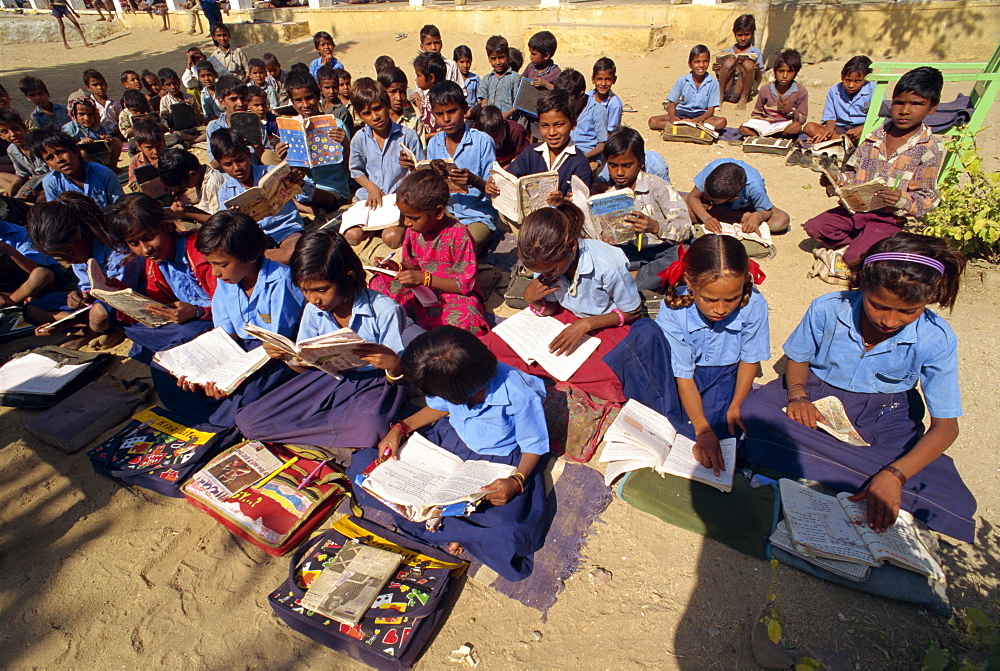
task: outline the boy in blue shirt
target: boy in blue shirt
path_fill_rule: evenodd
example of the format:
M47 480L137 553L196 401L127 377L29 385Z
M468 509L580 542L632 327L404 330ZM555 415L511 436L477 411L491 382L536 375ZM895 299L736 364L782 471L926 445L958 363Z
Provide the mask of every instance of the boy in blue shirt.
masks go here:
M575 127L571 132L571 138L579 151L583 152L589 160L599 159L604 149L608 133L607 129L608 123L606 107L585 94L585 79L580 72L572 68L563 70L556 84L556 88L565 91L576 107L577 115Z
M441 159L453 161L456 166L449 171L448 179L450 190L449 209L456 220L467 227L476 245L477 256L482 254L496 228L496 212L486 195L486 184L495 156L493 139L485 133L466 126L465 117L467 106L465 93L457 83L446 81L434 86L429 93L431 106L437 123L441 130L428 141L427 159ZM415 167L410 157L402 156L399 164L408 170Z
M314 47L320 56L313 60L309 66L309 72L314 78L318 79L317 75L321 67L330 67L333 69L343 69L343 65L333 54L335 47L335 43L330 33L325 31L319 31L313 36Z
M34 201L41 189L41 178L49 172L48 166L30 151L28 143L28 129L21 116L14 109L0 109L0 140L9 143L5 151L13 166L14 174L0 173L0 189L12 197L19 198L29 201Z
M196 64L195 69L197 73L198 81L201 86L200 99L203 117L207 120L217 119L222 113L221 109L215 101L216 89L216 84L218 77L217 73L212 63L207 60L202 60Z
M765 222L771 233L779 234L788 231L790 221L788 214L772 205L766 190L764 180L755 168L739 160L725 158L713 161L694 177L694 188L685 196L692 222L702 224L708 233L721 233L720 222L740 225L744 233L755 233Z
M87 157L109 167L117 166L123 145L122 141L112 134L117 132L101 123L97 109L91 99L87 98L72 100L71 106L74 120L64 125L61 130L79 141L82 150L87 152ZM95 150L92 145L96 142L105 142L108 148L102 151Z
M587 96L604 107L607 112L608 121L607 132L611 133L619 128L621 124L624 106L622 100L611 90L617 80L616 71L616 65L613 60L607 57L602 57L595 62L592 74L593 89L587 92Z
M479 106L493 105L500 109L503 114L504 118L509 118L515 111L514 104L521 78L509 65L509 46L507 40L501 36L495 35L487 40L486 47L487 55L492 68L491 72L483 77L477 92Z
M688 64L692 71L677 80L667 97L665 104L666 114L651 117L647 122L651 130L663 130L679 120L686 120L711 126L720 131L727 126L728 120L715 114L721 101L719 82L708 72L710 63L710 53L706 45L700 44L692 48L689 54Z
M52 102L47 87L41 79L31 76L26 76L19 81L19 89L29 102L35 105L35 109L30 113L28 126L29 130L47 129L59 129L71 121L65 106Z
M206 130L206 142L205 146L206 152L210 153L210 141L213 134L221 128L229 128L228 115L238 112L245 112L248 108L248 88L241 80L232 75L226 75L219 79L215 88L215 98L222 111L221 115L208 123Z
M65 133L50 129L31 132L28 139L29 146L33 154L45 162L52 171L42 179L43 188L47 201L53 201L64 191L74 191L82 193L90 197L104 210L123 195L123 190L116 174L105 166L83 159L76 141Z

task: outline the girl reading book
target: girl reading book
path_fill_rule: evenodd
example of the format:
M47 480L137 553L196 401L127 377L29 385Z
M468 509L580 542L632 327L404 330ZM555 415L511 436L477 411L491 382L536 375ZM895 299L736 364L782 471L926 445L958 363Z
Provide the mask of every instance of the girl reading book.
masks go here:
M740 408L750 389L761 362L770 357L768 305L754 286L765 278L756 263L749 259L742 243L730 236L710 234L697 239L686 252L681 246L679 259L661 273L667 293L655 322L643 319L634 324L627 338L605 359L622 381L624 396L635 399L668 418L677 431L694 440L693 454L704 467L712 468L716 477L724 468L719 439L737 435L743 430Z
M533 567L533 553L542 547L547 529L544 485L541 464L550 447L542 402L546 392L541 381L500 362L473 334L452 326L442 326L414 338L403 354L401 368L403 375L416 390L426 395L427 406L389 428L377 447L357 453L348 471L352 481L377 459L394 459L410 434L419 429L434 444L466 460L483 460L517 467L510 477L498 479L482 488L487 493L478 510L466 516L442 517L433 531L423 522L414 522L394 513L394 523L406 533L458 555L463 549L511 582L529 577ZM359 486L356 496L363 507L385 507Z
M955 302L966 259L938 238L899 233L874 245L852 268L849 290L830 293L815 299L783 347L789 359L784 376L749 394L740 413L747 430L746 457L751 463L823 483L836 489L857 491L851 501L867 501L867 525L879 532L893 524L901 507L935 530L968 542L974 541L976 501L945 453L959 434L958 418L962 413L958 374L957 341L949 324L926 307L934 303L950 309ZM868 445L857 447L816 430L818 422L829 423L813 403L830 396L841 400L848 420ZM925 401L931 415L925 432L923 420Z
M403 351L402 334L406 320L401 306L384 295L365 287L365 272L360 261L345 239L334 230L318 229L305 233L296 244L290 265L292 279L301 291L307 304L296 335L299 341L348 327L367 342L354 351L367 365L335 377L317 369L306 369L289 360L285 352L269 344L263 344L270 357L285 360L298 376L238 411L235 422L245 437L263 441L313 445L329 449L340 448L355 450L374 446L401 412L406 399L405 386L401 382L399 354Z

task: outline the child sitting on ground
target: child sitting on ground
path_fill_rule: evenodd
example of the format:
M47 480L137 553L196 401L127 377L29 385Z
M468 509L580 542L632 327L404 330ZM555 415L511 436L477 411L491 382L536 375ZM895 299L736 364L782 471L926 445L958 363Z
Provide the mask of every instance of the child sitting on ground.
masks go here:
M38 251L31 243L28 233L23 227L0 220L0 280L0 309L16 305L24 305L30 301L34 303L50 289L56 280L56 272L62 271L59 263L51 257Z
M143 120L156 124L165 134L168 130L167 125L162 122L157 114L153 112L145 95L140 91L126 90L123 95L125 109L119 117L119 129L124 138L131 139L134 134L133 125L137 122ZM130 153L137 151L133 141L130 145Z
M318 31L313 37L314 47L319 56L310 63L309 68L309 73L319 81L318 71L323 67L328 67L333 70L338 69L343 69L343 65L334 55L334 51L336 46L332 36L328 31Z
M82 193L90 197L102 208L106 208L123 195L122 187L116 174L108 168L97 163L84 160L75 140L63 132L49 129L36 131L29 135L29 147L34 155L44 161L52 171L41 180L46 200L53 201L63 192L74 191Z
M228 71L242 81L247 77L248 69L248 59L239 47L231 47L231 33L228 27L222 23L217 23L211 29L210 35L216 47L212 55L216 57Z
M844 263L855 261L875 243L900 231L906 221L922 217L940 202L937 179L943 158L943 143L922 121L937 109L944 78L939 70L929 67L920 67L905 73L894 87L889 120L864 139L844 164L837 176L838 185L861 184L880 178L886 185L878 194L882 207L869 212L852 213L840 205L806 221L806 233L825 247L841 252ZM837 267L837 258L831 258L828 265L833 270Z
M446 81L444 60L438 53L422 53L414 59L413 64L415 75L416 90L411 101L414 107L419 110L419 116L424 128L424 134L423 139L426 144L434 134L439 131L431 105L429 92L435 85Z
M0 110L0 139L9 143L6 152L14 168L14 173L0 173L0 187L7 195L33 202L42 196L42 178L51 171L47 164L30 150L28 129L21 116L14 109Z
M145 166L157 167L159 158L166 150L164 135L160 127L148 119L142 119L133 126L133 135L135 144L138 150L135 156L130 159L128 167L128 185L133 192L138 186L135 173L136 169Z
M475 245L467 227L461 225L446 212L449 199L448 182L434 169L413 172L403 180L397 192L397 203L406 232L398 261L384 261L383 266L398 272L393 278L376 272L369 286L384 293L403 305L407 315L423 328L428 330L446 324L459 327L478 335L489 331L484 301L476 280L477 267ZM429 287L438 300L434 305L425 306L412 291L414 287Z
M122 110L121 102L110 99L107 94L108 86L106 79L99 71L92 69L86 69L83 74L84 87L88 92L95 105L101 124L113 132L118 132L118 118Z
M694 187L685 198L692 222L703 225L707 233L721 233L720 222L739 225L744 233L756 233L764 224L772 234L786 233L791 222L788 214L773 205L767 193L764 180L759 171L743 161L723 158L711 162L694 177Z
M60 129L71 120L65 106L51 101L49 92L44 82L39 78L32 76L26 76L19 81L19 88L21 92L29 102L35 105L34 110L29 114L28 130L49 129Z
M801 57L797 50L785 50L775 60L773 68L775 81L760 90L751 118L738 128L739 133L744 136L775 136L795 139L803 129L808 113L808 94L804 86L794 80L801 69Z
M527 132L523 126L512 120L504 117L500 109L493 105L485 105L479 109L474 127L490 136L493 140L495 149L496 160L504 169L529 146L530 142Z
M652 117L647 121L651 130L663 130L679 120L687 120L697 123L708 125L720 131L727 126L727 119L716 115L716 111L721 102L719 83L709 72L710 54L708 47L700 44L692 48L689 54L688 63L691 71L677 80L667 97L666 106L666 114Z
M585 94L585 80L581 72L571 68L564 69L556 83L556 89L565 91L576 110L576 121L570 136L578 151L583 152L590 161L601 156L608 133L607 108Z
M347 105L343 103L340 97L340 81L343 70L324 66L318 71L317 80L322 96L322 102L321 113L333 115L342 123L349 138L353 138L355 131L355 126L353 114Z
M595 88L587 92L588 97L605 108L608 120L607 132L611 133L619 128L621 124L624 106L622 101L612 90L613 85L617 82L616 67L615 63L611 58L603 57L595 62L592 73L592 82Z
M527 578L533 570L533 555L544 543L547 526L545 512L544 459L550 448L543 403L546 391L541 381L498 361L474 336L453 326L444 326L415 338L403 353L401 369L409 383L426 397L427 406L391 427L377 447L355 455L348 472L352 480L377 459L398 458L399 448L414 431L422 429L428 440L464 460L483 460L517 467L510 477L498 479L482 489L488 491L484 504L468 516L445 516L431 532L423 522L414 523L393 512L393 523L406 533L456 554L466 551L507 580L518 581ZM385 506L359 488L359 502L365 507L386 510Z
M161 119L174 131L189 131L185 133L179 133L180 139L189 144L198 140L198 133L194 130L202 124L201 115L198 113L194 98L183 90L180 79L175 71L170 68L162 68L157 73L163 85L163 92L158 110ZM174 128L172 106L181 103L189 105L195 113L195 126L187 128Z
M804 126L803 131L815 142L822 142L846 135L853 144L857 144L864 126L874 87L874 83L867 81L866 76L871 73L872 60L862 54L851 58L842 68L840 82L828 90L820 123L810 122Z
M257 86L265 93L267 102L270 108L274 108L278 106L277 92L276 87L269 82L265 65L263 60L258 58L251 58L248 62L248 84Z
M499 35L493 35L486 42L486 52L492 69L489 74L484 75L480 86L477 91L478 102L480 106L492 105L500 109L505 119L510 117L515 111L514 105L519 85L522 78L509 66L509 46L507 40Z
M141 74L141 78L147 91L146 95L151 107L155 109L159 108L159 101L162 91L162 83L154 72L147 70L143 70Z
M133 90L142 91L142 81L138 72L131 70L127 70L122 72L120 79L123 88L123 92L126 90ZM122 109L125 109L124 100L119 100Z
M760 49L753 44L756 25L754 15L744 13L735 19L733 29L735 44L727 48L720 57L719 81L724 101L736 103L738 111L745 109L755 83L759 82L765 69L763 55Z
M375 59L374 66L376 77L384 70L388 68L396 67L393 58L387 55L381 55Z
M279 131L277 124L277 117L270 110L267 93L257 85L251 85L247 86L248 94L248 111L254 114L259 119L261 126L262 148L261 163L278 165L282 159L274 153L274 149L280 144Z
M158 173L165 187L173 193L174 200L170 208L176 217L198 223L205 223L210 216L220 210L218 195L220 187L227 179L227 175L202 163L188 151L176 147L166 151L158 157Z
M210 154L210 142L214 133L221 129L230 127L228 116L234 113L247 111L248 101L248 92L246 84L233 75L225 75L218 80L215 89L216 102L222 111L219 117L209 122L206 129L206 137L205 150Z
M84 153L86 159L96 161L116 171L123 145L122 141L113 135L116 131L109 128L102 123L95 104L90 98L81 98L71 101L71 109L73 120L63 126L62 131L78 141L78 145ZM94 149L92 145L97 142L103 142L107 146L100 149Z
M386 89L390 103L390 115L392 120L402 126L413 130L425 145L423 122L407 98L407 77L401 69L394 66L379 71L377 78L378 83Z
M480 80L479 76L471 71L473 59L471 49L466 45L460 45L454 49L453 57L459 72L464 81L463 87L467 96L467 105L471 110L478 102L478 88L480 84Z
M273 53L268 52L263 55L262 59L270 81L269 83L276 91L278 106L283 106L289 104L289 100L285 83L288 73L282 70L281 64L277 58Z
M222 111L215 99L216 92L215 88L217 79L217 73L212 63L206 60L202 60L196 66L198 80L201 86L200 101L202 109L202 113L206 121L215 119L222 115Z
M383 87L368 77L356 81L352 88L352 101L366 126L355 135L351 144L350 161L351 177L360 185L354 199L360 201L364 200L369 208L381 208L383 195L395 193L406 174L406 170L400 165L399 158L404 146L410 150L418 160L423 160L424 150L415 132L408 128L404 128L391 120L389 96ZM344 232L345 237L352 246L358 246L371 235L379 236L386 245L395 250L403 243L403 226L392 226L370 234L359 227L353 227Z
M552 60L557 48L557 39L550 31L541 31L532 35L528 42L529 56L529 64L524 70L522 77L530 80L535 87L552 90L562 71Z

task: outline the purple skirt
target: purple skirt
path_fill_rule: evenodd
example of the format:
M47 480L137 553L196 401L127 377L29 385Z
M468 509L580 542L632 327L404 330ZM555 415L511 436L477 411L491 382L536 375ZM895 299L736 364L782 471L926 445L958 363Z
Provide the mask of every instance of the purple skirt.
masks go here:
M339 380L319 370L307 370L253 402L244 405L236 414L236 425L245 437L266 442L286 443L333 448L360 449L374 447L384 436L390 424L400 416L406 401L406 385L390 385L382 371L346 374Z
M751 392L742 405L741 414L748 435L745 446L745 457L751 464L774 469L792 477L810 479L842 491L858 491L883 466L892 462L910 450L923 434L924 403L916 389L905 393L860 393L847 391L828 385L811 373L807 384L810 397L816 399L833 395L841 400L852 423L870 447L859 447L846 444L819 430L813 430L788 418L782 410L788 403L783 377ZM951 458L943 454L908 480L902 491L901 506L936 531L967 542L974 542L976 500L962 480Z
M484 503L470 516L444 517L436 531L428 531L424 523L412 522L387 508L359 487L355 487L355 499L364 508L376 508L392 514L394 522L401 532L443 549L451 542L460 543L467 552L507 580L514 582L525 579L531 574L533 566L533 554L543 546L551 517L546 512L546 498L543 472L545 463L543 458L526 482L524 492L503 506L494 506ZM457 434L446 417L422 432L428 439L464 460L482 460L516 466L522 457L519 449L506 456L483 455L473 452ZM371 448L354 455L348 472L351 482L377 458L377 449Z

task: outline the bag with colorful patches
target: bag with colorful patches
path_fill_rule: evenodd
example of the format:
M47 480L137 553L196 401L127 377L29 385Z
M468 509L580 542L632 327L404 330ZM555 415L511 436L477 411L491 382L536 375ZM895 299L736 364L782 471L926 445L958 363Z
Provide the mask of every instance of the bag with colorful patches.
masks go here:
M261 478L260 482L228 497L220 498L201 483L197 477L192 477L182 488L183 494L192 505L213 517L233 533L273 556L283 556L297 545L349 494L346 474L320 451L274 443L265 443L266 447L286 465L272 477ZM219 454L200 470L208 471L234 451L252 441L244 441Z
M294 630L321 644L377 669L397 670L410 668L427 646L442 617L457 580L467 568L467 563L428 545L385 529L367 520L354 517L344 517L298 549L292 557L288 579L268 597L275 614ZM358 625L351 627L303 608L300 602L309 587L344 544L355 540L402 555L402 562L396 575L388 582Z
M188 427L181 418L161 408L154 406L135 414L121 430L109 439L87 453L96 472L175 498L182 498L181 487L187 478L216 454L236 440L237 436L235 430L205 431Z

